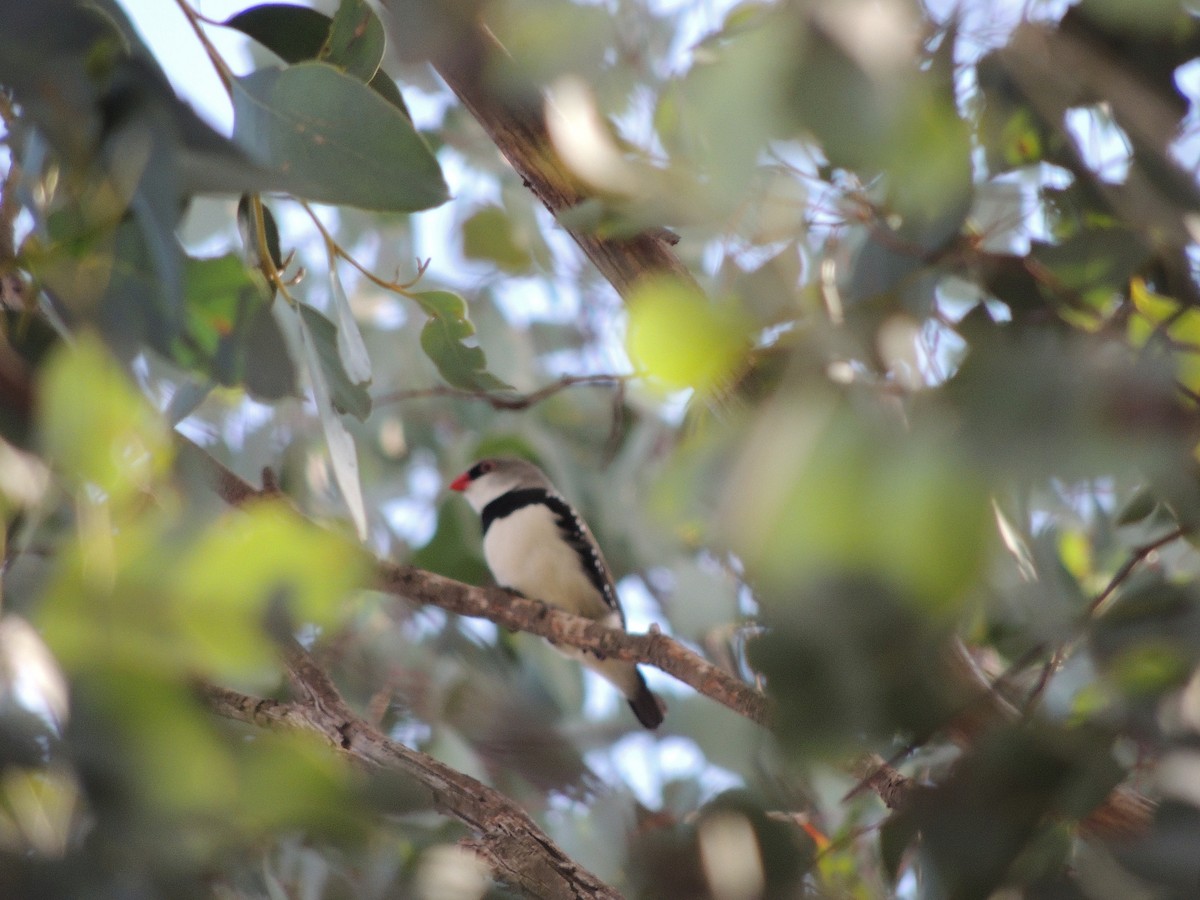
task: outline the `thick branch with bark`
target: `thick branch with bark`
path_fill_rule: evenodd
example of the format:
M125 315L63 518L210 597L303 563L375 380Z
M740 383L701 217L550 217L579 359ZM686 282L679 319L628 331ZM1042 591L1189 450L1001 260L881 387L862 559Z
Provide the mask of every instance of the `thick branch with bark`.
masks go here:
M551 142L544 117L544 99L537 89L527 84L495 37L473 18L472 4L461 5L415 0L383 0L391 15L385 17L393 41L411 55L427 58L535 196L557 219L592 196L560 159ZM636 282L648 274L668 274L695 287L695 279L671 249L672 241L665 229L651 229L625 239L606 238L563 225L593 264L625 299ZM420 44L414 44L413 33L420 35Z
M460 615L485 618L505 628L532 633L557 643L590 650L602 657L621 659L656 666L699 692L760 724L767 724L769 713L768 698L760 691L658 631L642 635L622 632L500 589L472 586L416 567L375 560L375 582L378 589L415 603L435 606ZM236 506L264 496L280 496L270 489L257 490L192 443L181 439L181 453L205 471L214 490L227 502Z
M387 592L420 603L432 605L463 615L484 618L504 627L545 637L552 642L590 650L605 658L614 658L652 665L670 674L699 692L760 724L767 725L769 708L766 696L752 686L714 665L669 637L657 631L646 634L628 634L497 588L474 587L415 567L380 562L378 566L379 587Z
M311 656L296 643L285 650L290 683L298 699L292 702L256 698L213 685L201 688L211 708L219 715L264 727L297 729L317 733L336 749L364 767L407 773L429 789L437 809L471 829L479 837L469 845L488 865L497 878L533 896L561 900L592 898L619 900L620 894L568 857L528 814L499 792L425 754L388 739L347 705L332 682Z

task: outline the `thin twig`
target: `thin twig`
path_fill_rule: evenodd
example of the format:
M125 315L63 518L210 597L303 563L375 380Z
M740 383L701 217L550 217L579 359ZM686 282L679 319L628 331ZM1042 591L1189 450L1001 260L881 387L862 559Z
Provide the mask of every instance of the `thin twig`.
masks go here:
M484 402L498 410L518 411L527 409L566 389L577 386L594 386L615 384L621 386L633 376L614 374L597 374L599 375L565 376L552 383L532 392L524 394L514 393L504 394L482 391L473 391L441 385L421 389L392 391L373 398L374 405L404 402L409 400L439 397L453 397Z
M1094 618L1115 591L1137 566L1153 553L1166 545L1187 535L1188 529L1181 526L1148 543L1135 548L1129 557L1117 571L1104 589L1090 602L1087 611L1089 617Z
M207 21L202 17L184 0L175 0L198 38L224 87L231 97L233 82L236 77L222 57L201 26L201 21Z
M297 200L323 237L332 268L336 258L342 258L375 285L385 290L407 297L411 296L410 291L421 279L431 263L431 259L417 260L417 274L410 282L399 282L399 270L395 280L387 281L374 274L343 247L325 227L307 201Z
M1154 540L1135 548L1103 589L1088 603L1086 621L1095 618L1118 588L1147 557L1164 546L1187 535L1187 528L1178 527ZM1031 714L1040 701L1052 677L1072 654L1081 637L1077 636L1061 644L1043 665L1036 681L1021 707L1025 715ZM1035 648L1039 653L1045 651L1045 645L1041 644Z

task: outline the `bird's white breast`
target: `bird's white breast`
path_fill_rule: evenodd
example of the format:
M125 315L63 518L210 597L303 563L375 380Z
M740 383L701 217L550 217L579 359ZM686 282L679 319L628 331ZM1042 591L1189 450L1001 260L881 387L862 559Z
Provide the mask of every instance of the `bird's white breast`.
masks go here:
M554 514L542 504L532 504L494 521L486 532L483 548L487 564L499 584L519 591L526 596L592 619L606 620L612 612L585 573L575 550L562 540Z

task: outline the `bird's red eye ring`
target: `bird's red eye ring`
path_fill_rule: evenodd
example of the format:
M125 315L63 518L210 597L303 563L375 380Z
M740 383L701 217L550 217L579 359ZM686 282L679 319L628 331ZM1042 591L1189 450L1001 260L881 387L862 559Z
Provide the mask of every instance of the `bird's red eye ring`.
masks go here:
M485 460L480 463L478 467L480 474L484 474L492 471L495 467L495 463L490 460Z

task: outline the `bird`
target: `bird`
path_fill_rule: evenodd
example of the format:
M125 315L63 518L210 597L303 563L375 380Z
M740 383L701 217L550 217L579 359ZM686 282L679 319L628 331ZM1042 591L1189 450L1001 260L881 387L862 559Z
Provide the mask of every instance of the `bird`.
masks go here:
M461 493L481 518L485 561L498 585L527 597L614 628L625 629L625 619L608 565L590 529L570 504L559 494L543 471L531 462L515 458L489 458L478 461L448 484L450 489ZM649 689L638 667L632 662L600 658L590 651L561 647L557 649L604 677L623 694L641 725L649 729L657 728L664 719L664 705Z

